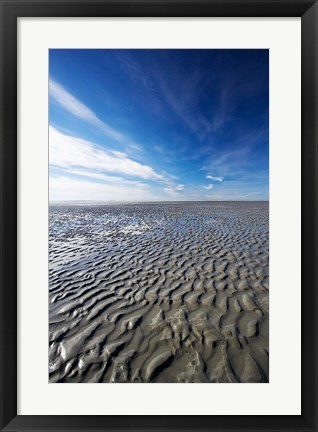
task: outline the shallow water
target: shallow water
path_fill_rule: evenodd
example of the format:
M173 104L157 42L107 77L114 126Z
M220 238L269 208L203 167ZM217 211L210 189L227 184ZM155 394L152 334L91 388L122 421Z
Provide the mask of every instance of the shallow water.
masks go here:
M99 205L50 206L49 251L49 370L50 382L268 382L268 291L269 287L268 268L268 202L177 202L171 203L158 203Z

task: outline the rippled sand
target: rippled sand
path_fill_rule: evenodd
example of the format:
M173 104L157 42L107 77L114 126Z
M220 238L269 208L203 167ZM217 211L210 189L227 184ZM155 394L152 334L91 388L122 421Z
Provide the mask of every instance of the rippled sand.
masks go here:
M268 202L200 202L194 203L178 203L57 206L50 206L49 271L49 382L216 382L226 383L247 382L268 382L268 303L269 299L268 258Z

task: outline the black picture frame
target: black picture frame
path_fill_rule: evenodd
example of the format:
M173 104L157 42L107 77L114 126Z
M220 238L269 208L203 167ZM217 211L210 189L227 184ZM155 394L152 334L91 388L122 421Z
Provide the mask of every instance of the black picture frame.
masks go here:
M24 0L0 0L1 8L1 152L1 189L0 196L1 226L0 272L1 284L1 416L0 423L1 431L190 431L200 430L221 431L317 431L317 334L317 313L318 309L317 294L317 165L317 114L318 100L317 96L318 62L317 50L318 42L318 6L316 1L310 0L161 0L91 0L44 0L40 1ZM301 391L302 415L250 416L60 416L32 416L17 415L17 198L17 17L109 17L169 17L301 17L301 65L302 83L301 115L302 199L302 257L301 261L302 271L301 293L302 299L302 380Z

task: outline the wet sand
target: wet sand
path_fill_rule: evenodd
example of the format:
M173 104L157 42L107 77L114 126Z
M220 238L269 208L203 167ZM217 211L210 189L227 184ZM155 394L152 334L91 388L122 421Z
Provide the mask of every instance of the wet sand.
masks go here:
M177 202L161 203L92 205L50 205L49 269L49 380L53 383L111 382L198 383L248 383L269 382L269 345L268 325L269 273L268 202Z

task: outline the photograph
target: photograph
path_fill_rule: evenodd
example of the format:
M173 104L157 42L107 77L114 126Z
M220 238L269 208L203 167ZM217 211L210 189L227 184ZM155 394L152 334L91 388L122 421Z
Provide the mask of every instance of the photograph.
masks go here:
M49 163L49 211L48 374L48 383L269 383L269 49L102 49L49 49L48 98L49 102L48 137Z

